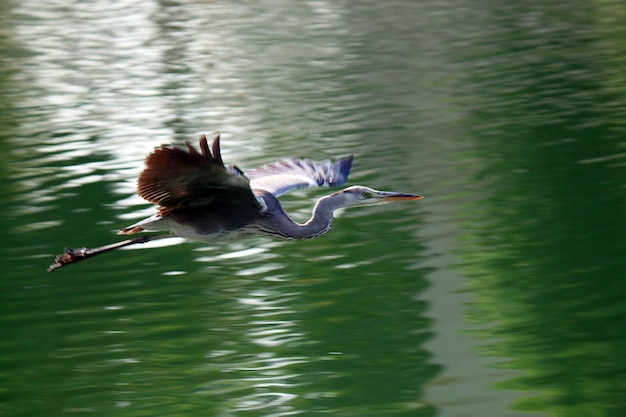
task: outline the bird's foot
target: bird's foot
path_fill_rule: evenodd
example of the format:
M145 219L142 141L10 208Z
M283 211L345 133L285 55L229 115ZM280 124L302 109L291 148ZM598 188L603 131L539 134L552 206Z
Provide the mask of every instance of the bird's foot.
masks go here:
M88 249L86 247L81 249L65 249L65 253L56 256L54 264L51 264L48 269L48 272L51 272L65 265L77 262L86 258Z

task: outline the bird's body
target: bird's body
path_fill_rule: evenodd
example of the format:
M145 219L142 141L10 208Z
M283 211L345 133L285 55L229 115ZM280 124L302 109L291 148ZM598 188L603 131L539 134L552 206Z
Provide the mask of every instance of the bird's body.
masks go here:
M286 240L315 238L328 231L333 222L331 217L312 230L305 225L300 225L290 220L275 196L267 191L256 191L255 193L263 202L263 210L253 207L226 207L214 206L185 208L169 213L164 216L154 215L119 231L118 234L125 234L130 235L142 232L170 231L173 235L196 241L211 240L228 237L233 238L264 235Z
M236 237L263 235L281 239L309 239L318 237L330 230L334 212L336 208L378 204L401 200L418 200L424 197L418 195L378 191L364 186L353 186L321 198L315 205L311 219L303 224L298 224L287 215L278 200L278 196L295 189L313 187L342 185L347 179L353 159L352 155L343 157L334 162L328 160L316 163L307 159L287 159L249 171L244 174L238 167L224 165L220 151L219 134L215 137L210 150L206 138L203 134L200 139L200 153L186 142L186 150L164 145L146 158L146 167L138 179L138 194L143 198L157 205L157 214L120 230L119 234L133 235L142 232L168 232L162 235L144 235L125 241L92 249L70 249L56 258L49 271L74 262L122 247L168 237L177 236L194 240L210 240L227 236Z

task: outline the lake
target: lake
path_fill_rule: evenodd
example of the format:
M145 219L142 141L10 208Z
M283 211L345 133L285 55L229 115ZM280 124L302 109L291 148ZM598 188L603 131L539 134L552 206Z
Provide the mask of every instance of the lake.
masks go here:
M2 225L0 299L0 415L13 416L443 416L447 417L622 416L626 411L626 256L626 55L626 6L613 2L332 1L101 1L81 2L24 0L0 5L0 116ZM179 145L221 131L223 159L245 170L286 157L328 159L355 153L349 184L425 195L422 201L339 211L330 232L317 240L286 242L265 238L197 243L168 240L164 244L118 251L49 273L45 269L65 247L93 247L117 241L116 231L154 213L154 207L134 194L145 156L161 144ZM288 213L301 222L307 219L316 200L334 189L297 190L280 199Z

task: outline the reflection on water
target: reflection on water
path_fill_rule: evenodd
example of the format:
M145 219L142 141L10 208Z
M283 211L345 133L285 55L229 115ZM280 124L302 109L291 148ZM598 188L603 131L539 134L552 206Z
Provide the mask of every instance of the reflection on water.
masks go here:
M622 215L624 206L623 167L619 139L626 109L623 92L615 92L611 79L623 77L613 65L615 57L606 58L602 56L614 39L584 23L589 18L584 10L570 11L565 14L541 14L527 10L491 21L490 31L511 40L504 44L492 43L467 54L478 54L491 64L468 72L463 83L473 105L467 116L473 128L471 138L478 144L470 151L482 197L466 207L462 224L473 232L465 237L459 251L463 272L476 299L468 313L477 322L493 321L494 325L479 332L487 338L499 340L482 348L490 355L509 359L499 366L522 371L505 382L504 387L533 393L516 402L516 409L562 415L622 415L625 399L622 380L621 347L624 333L618 329L626 311L616 300L624 297L626 288L618 282L624 268L620 255L626 248L623 237L626 228ZM565 12L564 5L546 10ZM597 77L599 71L609 78ZM496 82L491 75L500 74Z
M285 4L268 1L244 5L225 2L22 3L2 6L0 134L4 239L1 245L5 279L0 280L3 340L0 344L0 413L13 416L74 414L183 415L401 415L414 416L619 415L625 401L622 378L624 231L624 116L622 6L602 4L570 6L558 4L508 5L423 2L298 2ZM116 239L111 232L153 212L133 191L145 155L161 143L178 143L215 130L222 130L224 158L246 169L281 157L296 156L319 159L356 152L351 182L427 195L421 204L349 210L340 213L331 232L319 240L295 243L264 239L198 244L171 240L137 250L123 250L46 276L45 267L63 246L99 245ZM299 220L307 217L319 192L297 192L284 198L285 208Z

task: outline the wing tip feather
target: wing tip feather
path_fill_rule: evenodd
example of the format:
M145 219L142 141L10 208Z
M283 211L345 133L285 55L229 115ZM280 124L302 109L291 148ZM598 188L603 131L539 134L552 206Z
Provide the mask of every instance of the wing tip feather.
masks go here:
M343 184L347 181L354 158L354 154L350 154L339 158L333 165L333 176L329 180L329 185L334 186L338 186Z

